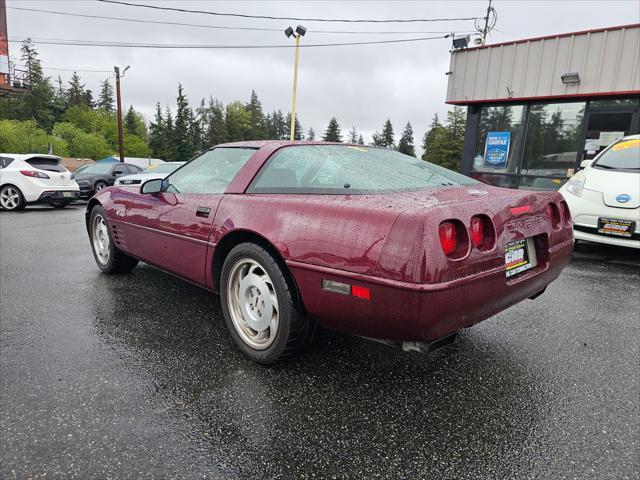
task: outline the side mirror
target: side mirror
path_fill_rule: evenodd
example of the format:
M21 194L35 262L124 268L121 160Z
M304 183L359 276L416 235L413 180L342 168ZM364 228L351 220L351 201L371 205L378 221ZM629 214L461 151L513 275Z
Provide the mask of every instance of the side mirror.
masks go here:
M589 167L593 162L593 160L583 160L580 164L580 168L583 169Z
M161 179L152 179L142 184L141 189L141 193L146 194L156 194L162 192L163 180Z

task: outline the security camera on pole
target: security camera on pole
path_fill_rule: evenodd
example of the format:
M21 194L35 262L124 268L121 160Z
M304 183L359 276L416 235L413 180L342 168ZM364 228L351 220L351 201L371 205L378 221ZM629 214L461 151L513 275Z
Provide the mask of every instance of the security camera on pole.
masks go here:
M285 31L285 35L289 38L293 36L296 39L294 73L293 90L293 95L290 130L290 141L294 142L295 136L296 96L297 90L297 80L298 68L299 50L300 38L306 34L307 29L299 24L294 32L293 27L288 27Z
M121 98L120 83L120 79L123 78L126 72L130 67L130 66L125 67L121 74L118 66L114 66L114 70L116 78L116 86L117 108L118 135L119 147L119 154L120 162L124 162L124 145L123 132L122 115Z

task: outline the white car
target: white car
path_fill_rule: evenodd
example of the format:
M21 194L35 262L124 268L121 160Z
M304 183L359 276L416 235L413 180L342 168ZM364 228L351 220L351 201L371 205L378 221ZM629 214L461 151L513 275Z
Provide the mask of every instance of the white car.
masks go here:
M0 209L14 211L23 209L27 204L36 203L48 204L57 208L62 208L79 197L80 192L78 184L72 177L72 173L65 168L60 157L40 154L22 154L0 153Z
M640 134L622 138L608 147L592 160L583 161L580 170L559 190L565 198L573 218L575 239L627 247L640 248Z
M148 167L140 173L132 175L128 175L120 177L115 181L115 186L140 186L143 182L154 179L164 179L165 177L184 164L186 162L165 162L163 163L155 164Z

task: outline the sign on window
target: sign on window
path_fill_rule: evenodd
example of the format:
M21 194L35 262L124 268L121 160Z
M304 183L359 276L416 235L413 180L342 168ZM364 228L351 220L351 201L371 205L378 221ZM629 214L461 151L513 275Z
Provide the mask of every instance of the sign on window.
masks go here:
M506 168L507 164L510 144L510 132L488 132L486 138L484 160L485 167L496 168Z

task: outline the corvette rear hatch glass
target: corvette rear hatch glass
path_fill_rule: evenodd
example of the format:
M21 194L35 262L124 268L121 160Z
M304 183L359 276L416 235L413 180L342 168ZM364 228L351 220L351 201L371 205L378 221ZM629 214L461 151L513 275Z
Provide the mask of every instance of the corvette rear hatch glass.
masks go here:
M302 145L284 148L275 154L262 169L250 187L249 192L258 193L299 193L322 194L366 194L408 191L478 184L475 180L444 168L389 149L360 146L338 145Z

